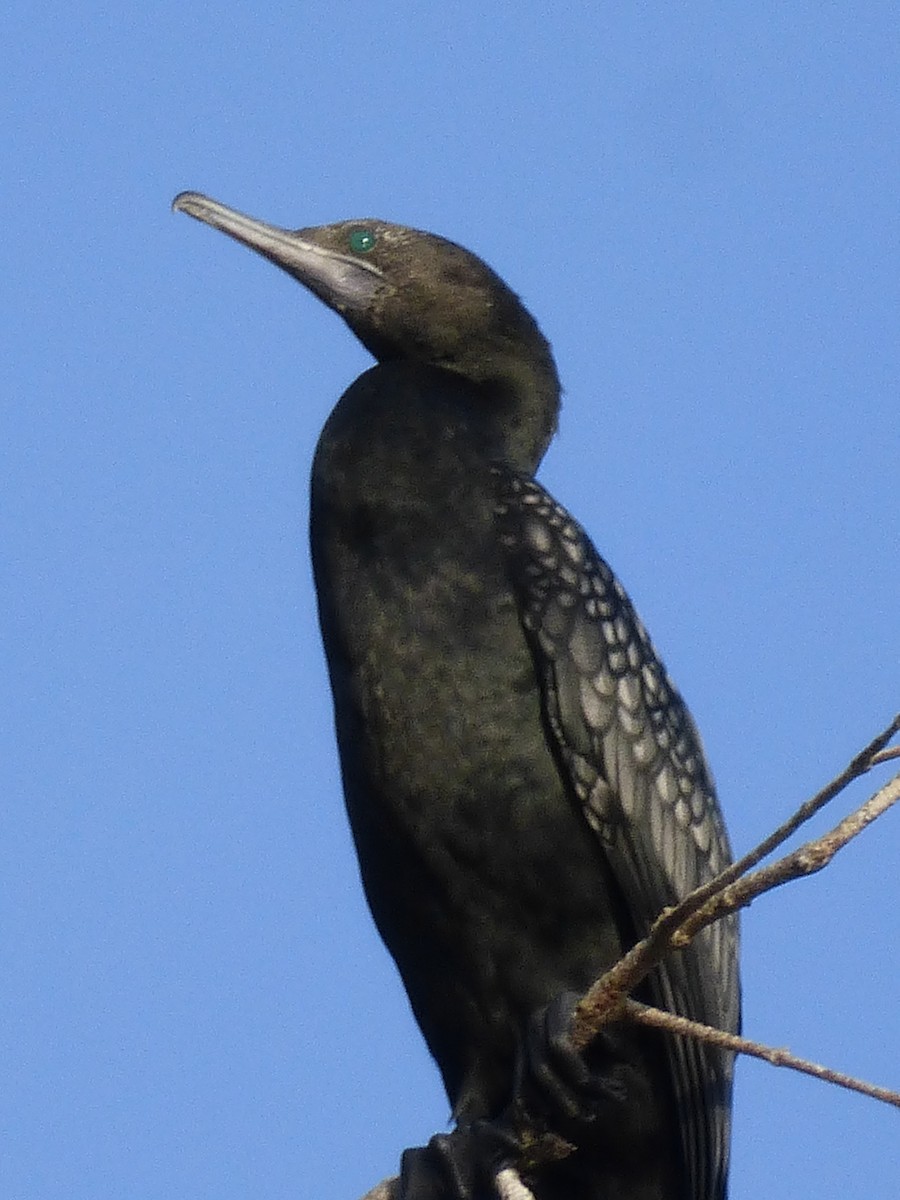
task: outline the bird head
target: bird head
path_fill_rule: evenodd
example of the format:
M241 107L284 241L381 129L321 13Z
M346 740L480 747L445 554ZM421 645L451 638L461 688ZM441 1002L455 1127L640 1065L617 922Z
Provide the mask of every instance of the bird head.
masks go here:
M437 235L372 218L292 230L264 223L197 193L185 192L174 199L173 207L229 235L275 263L342 316L359 340L379 362L410 360L454 372L483 388L488 399L504 405L521 418L521 443L515 456L526 466L536 467L555 429L559 405L559 381L549 345L520 299L480 258L455 243Z

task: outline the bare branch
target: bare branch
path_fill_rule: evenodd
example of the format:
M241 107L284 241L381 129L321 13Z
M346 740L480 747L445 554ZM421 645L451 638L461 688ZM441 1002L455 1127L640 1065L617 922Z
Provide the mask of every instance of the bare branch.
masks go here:
M790 881L816 873L827 865L839 850L900 799L900 774L885 784L879 791L826 834L805 844L776 862L726 887L683 923L673 944L686 944L698 931L724 914L745 906L758 896Z
M818 871L845 844L892 804L891 783L823 838L809 843L785 858L738 883L741 878L858 777L870 770L890 739L900 730L900 714L833 780L801 806L783 825L742 858L659 916L646 937L639 942L590 988L576 1008L572 1037L577 1048L584 1049L604 1024L622 1018L624 999L668 953L689 943L699 930L745 905L758 895L792 879Z
M900 1092L876 1085L799 1057L784 1048L776 1048L710 1027L627 998L623 1007L625 1017L638 1023L702 1041L761 1059L775 1066L787 1067L900 1108Z
M379 1183L376 1187L372 1189L363 1196L360 1200L395 1200L398 1177L393 1177Z
M882 750L873 755L872 760L872 765L878 765L888 761L900 758L900 746L896 747L889 747Z

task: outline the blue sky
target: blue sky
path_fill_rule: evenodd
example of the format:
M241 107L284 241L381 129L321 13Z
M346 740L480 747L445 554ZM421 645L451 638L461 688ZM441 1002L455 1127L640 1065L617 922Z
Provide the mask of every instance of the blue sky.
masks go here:
M338 319L270 265L168 208L175 192L193 187L268 220L295 227L368 214L435 230L479 251L524 297L553 343L566 392L561 428L541 478L580 519L627 586L702 728L736 848L745 849L841 766L898 708L900 665L898 510L898 31L895 5L465 5L312 3L200 6L189 1L135 8L11 4L2 18L2 380L2 727L0 1192L11 1200L354 1200L446 1120L446 1101L362 900L342 807L306 545L308 465L333 400L370 361ZM746 1032L884 1083L898 1085L898 816L891 813L821 876L758 902L743 921ZM893 1197L900 1177L895 1111L759 1064L738 1068L732 1197Z

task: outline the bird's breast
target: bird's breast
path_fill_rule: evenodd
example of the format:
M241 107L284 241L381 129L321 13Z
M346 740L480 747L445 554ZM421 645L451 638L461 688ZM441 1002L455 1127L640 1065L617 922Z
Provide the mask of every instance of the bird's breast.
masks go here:
M468 971L487 992L492 974L521 991L523 1012L552 997L561 982L556 955L579 958L572 987L592 980L598 958L612 952L598 931L610 921L602 852L562 781L548 742L540 689L506 568L494 516L494 486L489 468L467 471L464 486L426 463L417 494L406 477L402 492L376 489L369 495L316 489L312 509L312 538L322 632L330 671L346 798L370 901L385 939L404 968L392 940L400 918L391 911L390 875L409 880L413 871L429 937L454 941L467 929ZM534 946L546 951L546 963L535 966ZM440 482L451 503L434 493ZM517 964L493 962L498 954Z

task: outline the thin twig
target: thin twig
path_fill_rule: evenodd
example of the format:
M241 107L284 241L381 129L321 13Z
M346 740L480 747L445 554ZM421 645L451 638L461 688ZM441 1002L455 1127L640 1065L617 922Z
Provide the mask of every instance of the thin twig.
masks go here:
M396 1190L396 1186L399 1181L397 1176L384 1180L364 1195L360 1200L395 1200Z
M637 1023L706 1042L727 1049L762 1059L774 1066L786 1067L884 1102L900 1108L900 1092L876 1085L799 1057L786 1049L768 1046L734 1034L727 1033L627 998L623 1006L624 1016Z
M760 895L793 880L811 875L824 868L841 849L900 799L900 773L890 780L863 804L845 817L831 830L771 864L731 884L685 920L678 932L678 944L691 940L697 932L723 915L745 906Z
M761 892L788 880L776 879L743 898L741 892L733 893L736 882L856 779L871 769L877 756L883 753L887 743L900 729L899 713L889 725L858 754L839 775L803 804L789 819L751 851L707 883L696 889L677 904L663 911L653 924L647 936L640 941L592 986L576 1007L572 1038L577 1049L584 1049L602 1026L621 1017L621 1003L668 953L687 944L699 930L744 905ZM811 873L811 869L797 872L789 878ZM851 831L846 840L856 835Z

